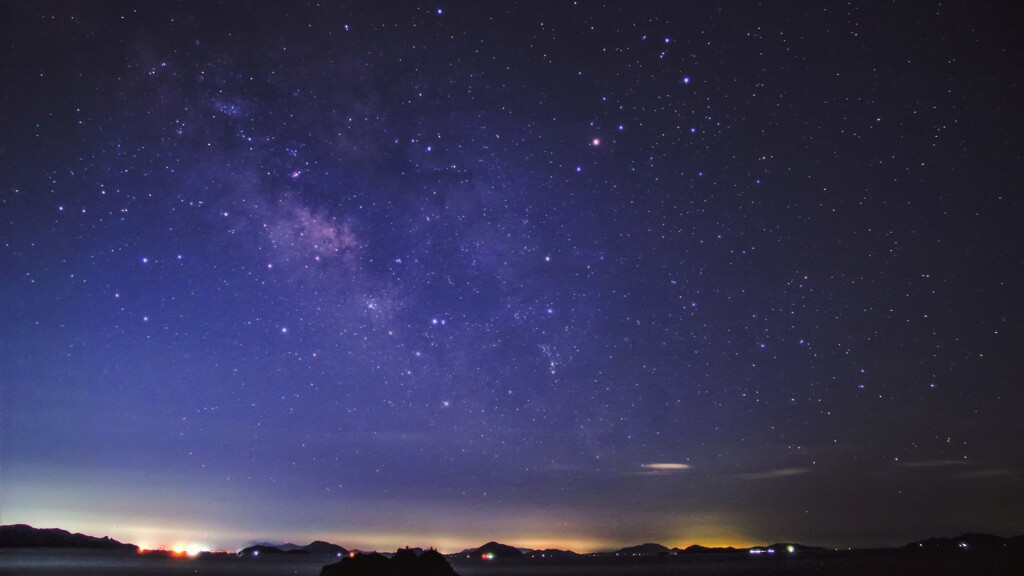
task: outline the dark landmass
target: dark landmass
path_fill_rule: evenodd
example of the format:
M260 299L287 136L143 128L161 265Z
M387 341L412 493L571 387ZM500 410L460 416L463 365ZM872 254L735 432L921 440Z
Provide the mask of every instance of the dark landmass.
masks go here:
M733 553L744 550L739 550L733 547L706 547L695 544L681 550L675 548L677 554L710 554Z
M1003 551L1024 552L1024 535L1008 538L1004 538L989 534L966 533L954 538L930 538L926 540L911 543L904 546L905 549L944 550L952 550L965 549L983 551Z
M641 555L653 555L668 554L670 553L670 549L660 544L654 543L647 543L639 545L633 546L623 548L613 553L620 555L634 556Z
M741 550L734 553L622 556L612 554L586 555L568 559L509 558L493 561L474 558L453 561L454 567L461 576L754 576L768 575L789 576L982 576L1019 576L1024 573L1024 555L993 551L940 550L923 552L897 548L859 550L825 550L755 555Z
M901 548L873 550L827 550L793 554L753 555L748 553L659 555L647 556L581 555L569 558L539 558L526 556L488 560L477 557L451 560L451 568L460 576L822 576L1019 576L1024 574L1024 555L1005 551L963 550L917 550ZM0 576L148 576L281 576L285 574L317 576L330 561L321 556L281 554L262 558L242 557L232 554L188 556L139 554L108 550L41 548L0 549ZM372 572L354 571L342 576L377 575ZM332 571L325 576L338 576Z
M339 545L317 540L311 543L302 548L310 554L321 555L343 556L348 554L348 550ZM423 549L413 549L420 551L416 553L421 553Z
M338 545L322 541L315 541L305 546L301 546L293 544L278 545L260 544L255 545L244 548L238 552L239 556L255 557L268 555L285 554L299 554L343 556L348 554L348 550Z
M523 556L523 552L515 547L491 541L476 549L470 552L470 556L481 557L493 554L494 558L518 557Z
M139 550L139 557L156 558L181 558L183 553L165 549L147 550ZM228 558L234 558L238 556L235 552L221 551L201 551L195 556L204 559L215 558L219 559Z
M412 549L406 548L398 550L389 558L379 554L357 554L345 557L337 563L324 566L319 576L458 576L446 559L435 550L428 550L417 555Z
M22 524L0 526L0 547L7 548L79 548L132 551L137 552L139 547L131 544L125 544L107 537L98 538L55 528L41 529Z
M260 556L277 555L289 553L284 550L275 546L259 544L245 548L239 551L238 556L248 556L255 557Z
M853 574L956 576L971 574L1024 574L1024 536L1005 538L989 534L969 533L952 538L930 538L895 548L850 550L835 550L784 542L750 548L712 548L694 545L682 550L651 543L623 548L616 552L585 554L553 549L524 551L495 541L450 557L451 565L437 551L407 548L393 554L349 554L346 548L318 540L305 546L256 544L243 550L241 557L234 554L202 553L193 558L165 551L138 554L138 547L108 538L97 538L58 529L38 529L25 525L0 526L0 547L5 547L2 572L24 576L62 576L69 574L67 558L73 558L85 568L74 572L84 576L99 575L150 576L154 574L185 574L197 571L212 576L235 576L242 573L251 574L289 573L292 567L309 572L321 569L321 576L541 576L619 576L680 574L718 576L763 574L767 573L799 576L814 574ZM322 566L329 556L343 555L340 562Z
M264 543L257 543L257 545L260 545L277 548L285 552L288 552L302 549L303 547L299 545L291 543L276 544Z
M532 550L525 553L525 556L532 558L571 558L580 556L575 552L570 550L550 549L546 549L542 550Z
M825 550L823 549L825 548L805 545L793 542L783 542L769 545L765 548L781 551L804 552Z

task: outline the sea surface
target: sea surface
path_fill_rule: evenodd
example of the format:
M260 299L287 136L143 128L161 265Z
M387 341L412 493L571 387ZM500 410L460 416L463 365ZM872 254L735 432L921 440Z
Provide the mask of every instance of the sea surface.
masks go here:
M541 559L453 560L452 565L461 576L735 576L773 575L927 575L931 576L1004 575L1024 575L1024 558L1004 554L883 551L810 553L778 557L751 557L740 554L626 558L586 557L575 559ZM193 558L174 558L106 551L51 549L0 549L0 576L152 576L169 575L244 576L318 576L323 565L337 561L330 556L278 555L258 558L242 558L231 556L208 556Z

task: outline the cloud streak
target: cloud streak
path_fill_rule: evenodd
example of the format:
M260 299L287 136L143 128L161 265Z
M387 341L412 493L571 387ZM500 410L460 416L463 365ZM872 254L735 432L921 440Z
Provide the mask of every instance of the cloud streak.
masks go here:
M736 475L740 478L748 480L761 480L781 478L802 475L811 472L810 468L803 468L793 467L761 472L741 474Z
M640 465L642 469L663 472L674 472L686 470L691 468L690 464L678 463L649 463Z
M902 462L897 465L906 468L936 468L968 465L968 462L964 460L936 460L932 461Z

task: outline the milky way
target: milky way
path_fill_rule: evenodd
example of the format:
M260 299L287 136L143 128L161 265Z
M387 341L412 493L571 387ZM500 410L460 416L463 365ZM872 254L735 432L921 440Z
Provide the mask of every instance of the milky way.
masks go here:
M1020 11L968 3L911 6L672 3L451 3L439 4L104 3L5 4L2 212L2 350L3 521L67 528L154 546L188 542L231 548L253 539L332 540L346 546L434 545L450 551L497 538L517 545L588 550L642 542L739 544L790 539L816 544L887 544L966 531L1024 532L1022 426L1022 149Z

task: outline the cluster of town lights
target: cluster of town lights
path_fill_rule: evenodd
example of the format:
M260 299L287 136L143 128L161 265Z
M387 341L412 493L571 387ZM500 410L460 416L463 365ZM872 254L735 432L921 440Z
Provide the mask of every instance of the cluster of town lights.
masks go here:
M749 550L749 553L753 555L770 554L775 554L776 550L773 548L753 548ZM790 554L794 553L796 550L793 545L787 545L786 548L786 552Z
M141 546L137 549L140 554L157 553L168 553L176 557L197 557L200 553L212 551L210 549L199 544L194 543L190 544L177 544L170 549L162 547L158 548L150 548L146 546Z

